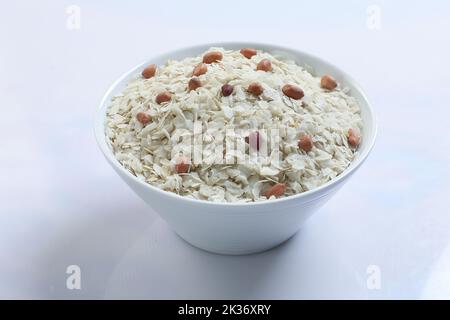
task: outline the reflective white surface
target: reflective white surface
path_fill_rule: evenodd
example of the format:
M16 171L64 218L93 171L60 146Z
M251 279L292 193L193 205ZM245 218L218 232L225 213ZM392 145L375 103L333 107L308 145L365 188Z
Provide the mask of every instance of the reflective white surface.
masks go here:
M297 1L260 2L257 12L253 3L229 0L226 6L209 4L205 1L137 2L130 6L118 1L20 1L4 4L0 12L2 48L0 52L0 94L2 115L0 121L0 298L391 298L450 298L450 218L449 211L450 181L450 138L448 133L450 113L450 47L442 37L443 32L450 29L450 3L436 0L426 6L405 1L349 1L345 3ZM94 109L111 82L131 67L151 56L183 46L218 41L262 41L298 48L329 60L358 80L370 97L378 115L379 133L375 148L366 163L326 206L315 215L296 236L278 248L261 254L241 257L218 256L195 249L177 237L116 175L103 158L95 143L92 127ZM74 264L81 267L81 290L67 290L65 268ZM71 30L66 27L66 7L73 3L81 8L81 30ZM381 10L381 30L370 30L366 25L368 6L373 4ZM379 268L381 289L371 289L367 268L374 265ZM201 20L192 18L200 12L205 12Z

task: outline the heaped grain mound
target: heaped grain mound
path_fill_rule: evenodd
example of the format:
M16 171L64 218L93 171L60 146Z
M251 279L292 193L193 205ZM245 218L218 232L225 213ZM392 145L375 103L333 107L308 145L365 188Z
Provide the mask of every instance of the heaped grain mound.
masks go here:
M304 68L293 62L250 48L239 51L231 51L220 48L212 48L200 56L177 61L169 61L163 66L149 65L131 80L123 91L112 99L106 118L106 135L108 143L119 162L136 177L158 188L196 199L223 202L249 202L289 196L316 188L339 175L348 167L357 152L362 124L359 107L346 88L341 88L332 76L315 77ZM183 139L193 134L192 143L201 142L202 157L200 162L192 156L195 152L190 144L177 149ZM200 138L195 136L195 126L201 130ZM257 161L253 156L259 152Z

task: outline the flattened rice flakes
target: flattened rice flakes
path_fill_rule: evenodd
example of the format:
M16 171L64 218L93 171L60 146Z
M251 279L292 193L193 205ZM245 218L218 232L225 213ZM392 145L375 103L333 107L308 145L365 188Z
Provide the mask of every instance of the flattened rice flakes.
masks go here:
M170 60L163 66L150 65L132 79L121 93L113 98L107 111L106 122L106 132L107 141L118 161L137 178L161 189L191 198L220 202L249 202L289 196L313 189L336 177L344 171L355 157L363 125L358 104L355 99L330 76L317 77L292 61L287 61L264 52L248 48L239 52L212 47L202 55L178 61ZM175 148L185 137L193 137L191 141L196 141L195 125L200 128L202 160L195 162L194 148L191 143L179 150L177 156L173 156ZM263 150L267 152L253 161L250 154ZM223 148L218 157L217 147Z

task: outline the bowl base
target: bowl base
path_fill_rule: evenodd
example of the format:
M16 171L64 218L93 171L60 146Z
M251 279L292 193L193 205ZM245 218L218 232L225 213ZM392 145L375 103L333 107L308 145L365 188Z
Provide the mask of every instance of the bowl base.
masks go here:
M262 247L247 249L249 248L243 249L234 249L214 248L197 243L193 241L187 239L178 233L174 231L177 236L190 245L198 249L205 251L209 253L224 255L234 255L232 256L248 255L260 253L274 249L282 245L291 239L298 231L295 232L288 237L278 242Z

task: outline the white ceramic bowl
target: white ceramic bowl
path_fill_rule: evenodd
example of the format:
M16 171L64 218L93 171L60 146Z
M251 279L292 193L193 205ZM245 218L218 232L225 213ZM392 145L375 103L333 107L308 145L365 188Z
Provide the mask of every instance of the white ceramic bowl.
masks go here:
M331 197L350 177L360 166L368 155L374 143L376 135L376 123L373 111L366 96L358 85L346 74L334 66L314 56L292 49L267 44L253 43L215 43L186 48L152 58L128 71L115 82L106 93L97 111L95 121L95 135L100 148L108 161L121 178L151 207L159 214L178 235L195 246L212 252L224 254L249 254L269 249L285 241L295 234L307 219ZM356 158L343 173L331 181L313 190L289 197L254 203L235 204L231 203L216 203L186 198L157 188L141 181L121 166L107 145L104 131L105 113L112 97L121 91L132 76L137 74L149 63L163 64L169 59L180 59L199 55L213 46L237 50L246 47L252 47L271 53L280 53L294 60L299 64L312 67L317 75L329 74L335 77L339 83L351 89L351 95L355 97L360 104L364 125L361 144Z

